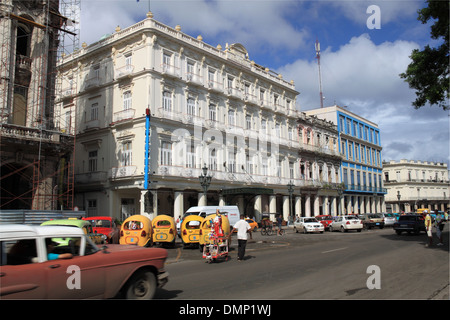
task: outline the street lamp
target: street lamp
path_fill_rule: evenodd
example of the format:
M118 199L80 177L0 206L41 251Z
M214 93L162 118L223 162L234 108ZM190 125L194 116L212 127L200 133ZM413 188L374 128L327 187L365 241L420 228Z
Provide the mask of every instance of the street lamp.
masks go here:
M289 195L289 202L290 200L289 207L289 211L290 219L291 217L293 222L292 211L292 195L294 191L294 185L290 179L288 186L287 184Z
M203 168L202 169L202 175L199 176L200 185L201 185L203 189L203 193L205 198L205 203L207 206L207 191L210 185L212 176L207 174L208 169L205 164Z

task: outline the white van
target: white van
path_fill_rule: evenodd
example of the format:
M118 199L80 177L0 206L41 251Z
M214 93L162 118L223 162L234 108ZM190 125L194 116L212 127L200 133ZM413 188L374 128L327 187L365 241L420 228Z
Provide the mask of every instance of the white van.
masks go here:
M220 213L226 215L228 218L231 229L234 225L234 224L240 220L240 214L238 206L196 206L190 208L185 212L183 216L177 224L177 229L179 232L181 222L186 216L193 215L199 215L204 218L208 215L215 214L217 209L219 209Z

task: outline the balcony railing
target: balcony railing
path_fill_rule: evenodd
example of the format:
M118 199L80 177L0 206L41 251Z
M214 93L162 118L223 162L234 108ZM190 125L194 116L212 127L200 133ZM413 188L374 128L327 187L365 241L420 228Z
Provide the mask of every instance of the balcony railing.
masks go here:
M123 178L130 177L134 176L136 172L137 168L136 166L123 166L119 167L113 167L111 170L111 179Z
M135 109L128 109L117 112L116 111L113 115L113 123L117 123L123 121L129 120L134 118L135 114Z

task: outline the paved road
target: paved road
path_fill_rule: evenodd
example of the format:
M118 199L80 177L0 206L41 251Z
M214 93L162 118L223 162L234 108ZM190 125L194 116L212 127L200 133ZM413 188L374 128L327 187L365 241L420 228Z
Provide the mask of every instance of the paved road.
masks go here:
M264 236L256 232L248 243L245 261L238 262L236 258L237 250L235 237L230 249L230 260L206 264L198 249L183 249L179 246L170 250L166 268L170 274L170 282L156 293L155 299L445 299L449 300L449 227L447 223L444 232L444 246L425 247L426 237L423 232L418 236L405 234L398 237L391 228L369 230L358 233L354 232L344 233L337 232L320 234L298 234L291 230L284 236ZM368 280L371 285L379 284L380 288L369 289L367 285ZM368 270L369 266L376 266L376 271Z

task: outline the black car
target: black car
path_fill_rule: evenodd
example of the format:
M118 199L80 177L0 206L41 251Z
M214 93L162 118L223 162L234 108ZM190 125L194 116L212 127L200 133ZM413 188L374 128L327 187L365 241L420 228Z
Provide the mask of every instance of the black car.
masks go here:
M399 235L404 231L410 233L412 232L419 235L420 231L426 231L425 227L424 218L422 215L400 215L398 221L394 223L393 228L398 235Z

